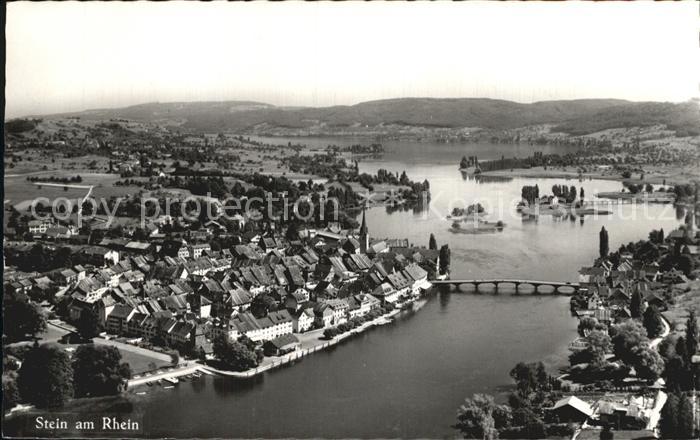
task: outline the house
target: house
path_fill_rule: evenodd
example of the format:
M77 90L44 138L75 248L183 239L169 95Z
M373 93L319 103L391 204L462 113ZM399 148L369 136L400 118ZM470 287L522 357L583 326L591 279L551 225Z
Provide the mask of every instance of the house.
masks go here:
M192 337L192 333L195 328L195 324L188 322L177 322L170 331L169 336L169 342L174 345L179 346L183 346L188 345L191 341Z
M319 303L313 308L314 316L314 321L317 327L325 328L333 325L334 316L334 312L332 308L326 303Z
M73 283L78 281L78 274L74 270L69 268L59 272L56 277L56 281L65 286Z
M293 331L296 333L301 333L306 331L312 328L315 321L315 316L314 312L312 308L306 308L297 311L293 315Z
M125 304L116 304L109 315L107 315L105 326L108 333L119 335L128 331L127 322L136 311L133 307Z
M594 310L593 317L599 322L606 325L610 325L613 321L613 315L611 310L606 308L598 308Z
M190 247L191 251L191 257L195 259L200 258L204 252L208 252L211 251L211 246L207 243L203 243L205 244L197 244L193 245Z
M375 255L383 253L389 252L389 249L385 241L379 241L372 243L367 250L367 254L371 255Z
M351 254L359 254L360 252L360 244L358 240L353 237L348 237L348 239L343 243L342 248L344 250L348 253Z
M148 340L153 339L157 335L158 331L158 319L154 316L147 316L141 323L139 332L144 338Z
M116 250L111 249L99 246L89 246L81 250L81 254L85 257L88 263L100 267L105 267L105 266L118 263L120 258L120 253Z
M190 297L189 302L191 304L192 310L199 318L209 318L211 314L212 301L204 296L197 294L195 294Z
M349 305L347 301L343 299L329 299L324 302L332 309L333 313L333 324L336 325L346 322L348 318Z
M373 309L379 306L380 303L378 299L369 294L357 294L359 295L349 296L346 300L349 306L348 311L348 318L361 317L367 315Z
M416 295L420 294L421 291L429 289L432 285L427 279L428 273L422 268L418 264L412 263L405 267L402 273L407 280L412 281L411 289L413 294Z
M298 349L301 345L300 341L292 334L286 334L265 342L263 348L266 355L280 356L289 353Z
M186 259L190 257L190 251L185 240L166 240L163 244L161 251L164 255L169 256L175 258L181 258Z
M293 332L293 320L289 312L285 310L278 311L270 312L267 316L260 318L255 318L252 314L247 312L239 314L233 318L233 323L240 334L245 335L253 341L264 341L273 339Z
M605 423L618 430L627 429L644 429L649 421L651 414L650 406L653 406L654 398L639 396L626 399L623 401L605 399L598 402L598 410L601 422Z
M238 330L233 319L221 319L215 318L212 325L210 338L213 340L223 337L226 341L236 341L240 336L239 330Z
M392 304L398 301L399 297L399 292L395 289L388 283L383 283L378 286L372 291L372 295L379 300L384 304L388 303Z
M621 288L615 288L611 293L608 299L610 303L614 305L621 306L629 305L630 301L630 295Z
M28 228L29 232L33 235L38 235L46 233L49 228L53 226L53 222L49 219L37 219L28 221Z
M662 295L658 292L652 292L648 292L646 296L645 295L645 300L649 306L653 306L660 310L666 310L666 303Z
M65 240L69 239L72 235L77 235L77 230L74 228L70 228L63 226L53 226L48 228L47 228L45 233L43 234L46 239L55 241L60 240Z
M137 254L147 254L151 252L152 248L151 243L135 241L132 241L127 243L124 247L124 251L128 253Z
M557 401L549 411L552 416L554 416L559 423L582 423L593 415L593 410L589 404L574 396L570 396Z
M387 275L387 281L398 293L400 297L408 293L409 289L412 287L412 283L407 280L400 272L392 273Z
M140 335L141 333L142 325L148 315L140 312L135 312L127 322L127 326L126 333L129 335Z
M305 288L300 288L286 296L285 301L285 308L294 311L298 310L300 308L309 301L309 293Z

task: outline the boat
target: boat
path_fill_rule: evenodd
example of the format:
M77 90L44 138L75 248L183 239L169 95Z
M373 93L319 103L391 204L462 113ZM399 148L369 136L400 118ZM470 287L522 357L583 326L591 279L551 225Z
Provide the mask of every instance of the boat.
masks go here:
M164 380L173 384L176 384L180 381L176 378L174 377L170 377L168 378L164 378Z

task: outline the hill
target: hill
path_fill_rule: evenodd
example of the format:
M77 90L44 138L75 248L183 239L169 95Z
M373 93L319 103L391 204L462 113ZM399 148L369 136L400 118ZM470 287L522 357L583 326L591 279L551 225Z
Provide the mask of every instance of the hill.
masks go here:
M257 102L243 101L159 103L151 103L116 109L89 110L60 116L77 116L87 119L129 119L148 122L171 121L197 131L251 130L257 127L280 128L297 128L324 127L330 129L346 127L374 127L391 124L411 126L454 128L467 127L479 127L491 129L505 129L540 124L555 124L557 131L579 135L610 128L664 124L680 132L700 133L700 108L696 102L679 103L634 102L610 99L597 99L554 101L544 101L526 104L502 100L475 98L403 98L364 102L349 106L285 108Z

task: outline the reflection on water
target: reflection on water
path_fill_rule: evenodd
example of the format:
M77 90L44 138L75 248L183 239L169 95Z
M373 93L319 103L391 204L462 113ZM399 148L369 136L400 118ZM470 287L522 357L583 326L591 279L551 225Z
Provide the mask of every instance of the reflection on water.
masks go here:
M509 370L519 361L543 360L554 371L566 362L567 346L576 334L576 321L570 317L568 297L511 296L505 290L497 294L485 291L480 294L436 292L420 311L351 339L329 351L317 353L288 368L273 371L252 380L207 377L180 384L173 389L149 388L146 396L129 395L135 409L147 415L147 432L150 437L275 437L436 438L455 435L451 428L457 408L464 398L478 392L492 393L502 400L510 387ZM611 216L555 217L522 218L514 209L522 186L538 184L546 194L554 184L583 186L588 197L599 191L613 191L621 188L620 182L521 178L490 180L464 178L456 167L462 155L475 154L484 159L528 154L543 147L478 145L469 147L457 145L403 144L389 142L383 159L360 162L360 171L373 173L380 168L407 173L412 180L430 181L432 198L428 211L371 209L366 213L371 237L408 238L412 244L427 246L430 233L434 233L439 245L448 243L452 251L452 275L461 278L503 277L567 281L576 280L578 267L590 264L598 252L598 232L603 225L609 232L611 249L646 237L653 227L671 231L685 215L667 206L623 205ZM446 216L455 207L463 207L478 201L487 208L488 221L504 220L507 225L502 232L490 234L452 234Z

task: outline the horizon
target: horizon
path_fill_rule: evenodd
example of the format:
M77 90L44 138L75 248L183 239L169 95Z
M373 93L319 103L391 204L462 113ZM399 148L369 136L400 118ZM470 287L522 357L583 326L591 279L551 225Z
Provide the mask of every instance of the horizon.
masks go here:
M459 99L474 97L523 103L586 99L619 99L637 102L685 102L698 96L700 55L696 6L692 3L580 4L459 3L455 4L249 4L131 3L127 4L53 3L8 3L7 8L6 119L127 107L150 103L251 101L282 107L318 107L351 106L363 102L416 97Z
M141 102L122 106L89 108L66 111L66 112L38 114L26 114L4 119L7 121L17 119L37 118L100 111L109 111L151 105L194 104L200 104L209 103L213 104L230 103L246 103L268 105L282 110L291 109L306 109L315 108L317 109L339 107L350 107L373 102L407 100L485 100L509 102L517 104L528 105L550 102L600 101L623 101L629 103L643 103L647 102L656 103L664 103L679 104L689 102L700 101L700 96L693 96L686 100L672 101L637 101L615 98L578 98L543 100L528 102L486 97L442 97L420 96L406 96L402 97L375 99L346 104L339 104L327 106L317 106L319 107L289 104L282 106L260 101L236 99L216 100L186 101L159 101Z

